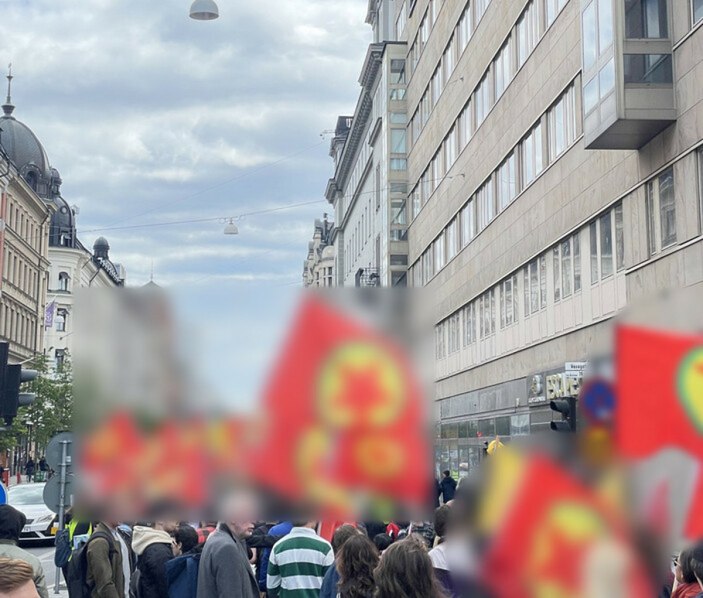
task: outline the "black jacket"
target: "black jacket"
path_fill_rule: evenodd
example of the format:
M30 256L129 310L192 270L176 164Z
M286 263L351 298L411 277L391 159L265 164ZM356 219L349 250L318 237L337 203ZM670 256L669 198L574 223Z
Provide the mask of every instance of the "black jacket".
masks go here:
M444 504L453 499L455 494L457 483L453 478L444 476L440 483Z
M137 568L139 572L137 584L138 598L168 598L168 589L166 571L166 562L173 557L173 545L169 535L164 532L155 530L141 526L135 526L132 535L132 547L137 555Z

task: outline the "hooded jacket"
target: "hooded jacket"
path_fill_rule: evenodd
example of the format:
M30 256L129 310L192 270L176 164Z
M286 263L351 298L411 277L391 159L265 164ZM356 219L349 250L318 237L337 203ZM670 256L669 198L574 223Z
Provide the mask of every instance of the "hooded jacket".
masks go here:
M168 590L166 570L166 562L173 557L173 539L167 532L143 526L134 526L132 534L132 548L137 557L137 569L139 573L137 584L137 590L139 598L168 598Z

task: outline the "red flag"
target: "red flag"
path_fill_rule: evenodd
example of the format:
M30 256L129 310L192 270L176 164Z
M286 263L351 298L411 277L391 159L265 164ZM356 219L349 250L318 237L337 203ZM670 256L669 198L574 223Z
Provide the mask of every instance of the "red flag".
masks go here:
M484 564L484 582L497 598L530 598L548 595L561 596L577 596L586 594L591 582L598 579L598 567L603 559L598 559L598 551L608 550L615 544L622 553L628 555L628 564L624 572L626 592L616 594L625 598L651 595L644 571L627 547L625 530L609 508L588 488L559 466L544 457L534 456L529 462L504 519L487 552Z
M699 458L703 456L703 337L677 335L629 327L620 327L617 333L617 395L615 417L616 442L621 455L631 458L644 458L664 448L678 447Z
M332 518L346 519L353 516L357 498L362 495L373 500L388 500L423 505L427 494L427 472L430 468L419 387L401 350L376 332L359 324L326 303L318 296L303 302L264 397L266 420L260 443L250 461L252 476L261 484L288 499L316 505Z

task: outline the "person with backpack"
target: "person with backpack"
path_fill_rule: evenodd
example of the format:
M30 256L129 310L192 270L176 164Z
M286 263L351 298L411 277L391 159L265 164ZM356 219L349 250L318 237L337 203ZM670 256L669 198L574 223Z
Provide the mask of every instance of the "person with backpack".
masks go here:
M166 562L166 572L169 598L196 598L197 594L198 574L199 562L205 543L198 543L198 534L191 525L180 525L175 534L175 543L181 555Z
M38 558L32 554L24 550L17 545L22 530L26 523L26 516L15 508L3 503L0 507L0 557L4 557L23 560L31 566L34 573L33 578L37 591L42 598L49 598L42 566Z
M88 521L81 521L78 517L74 517L70 508L65 514L66 520L65 528L57 532L55 539L55 547L54 564L62 570L64 580L68 582L68 565L74 551L76 538L83 536L89 536L93 530L92 522Z
M118 522L108 521L98 523L93 526L94 530L86 542L72 554L68 567L67 584L70 598L128 598L126 592L130 572L129 567L129 555L128 548L117 531Z
M132 585L136 587L136 597L141 598L168 598L168 588L166 574L166 562L173 558L175 554L175 543L171 534L175 532L178 526L178 522L174 521L157 522L152 526L135 525L132 534L132 548L137 556L137 573Z

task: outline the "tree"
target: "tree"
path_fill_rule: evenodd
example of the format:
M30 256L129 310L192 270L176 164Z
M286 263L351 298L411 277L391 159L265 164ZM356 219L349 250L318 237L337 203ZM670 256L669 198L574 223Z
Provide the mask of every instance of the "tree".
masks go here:
M73 413L73 378L71 364L67 356L60 368L54 370L50 370L47 358L41 354L28 366L38 371L39 375L30 385L26 392L34 392L37 396L31 406L20 408L12 428L0 436L0 449L7 449L16 446L22 436L26 436L29 430L26 422L31 422L31 437L39 452L43 452L50 439L58 432L70 430Z

